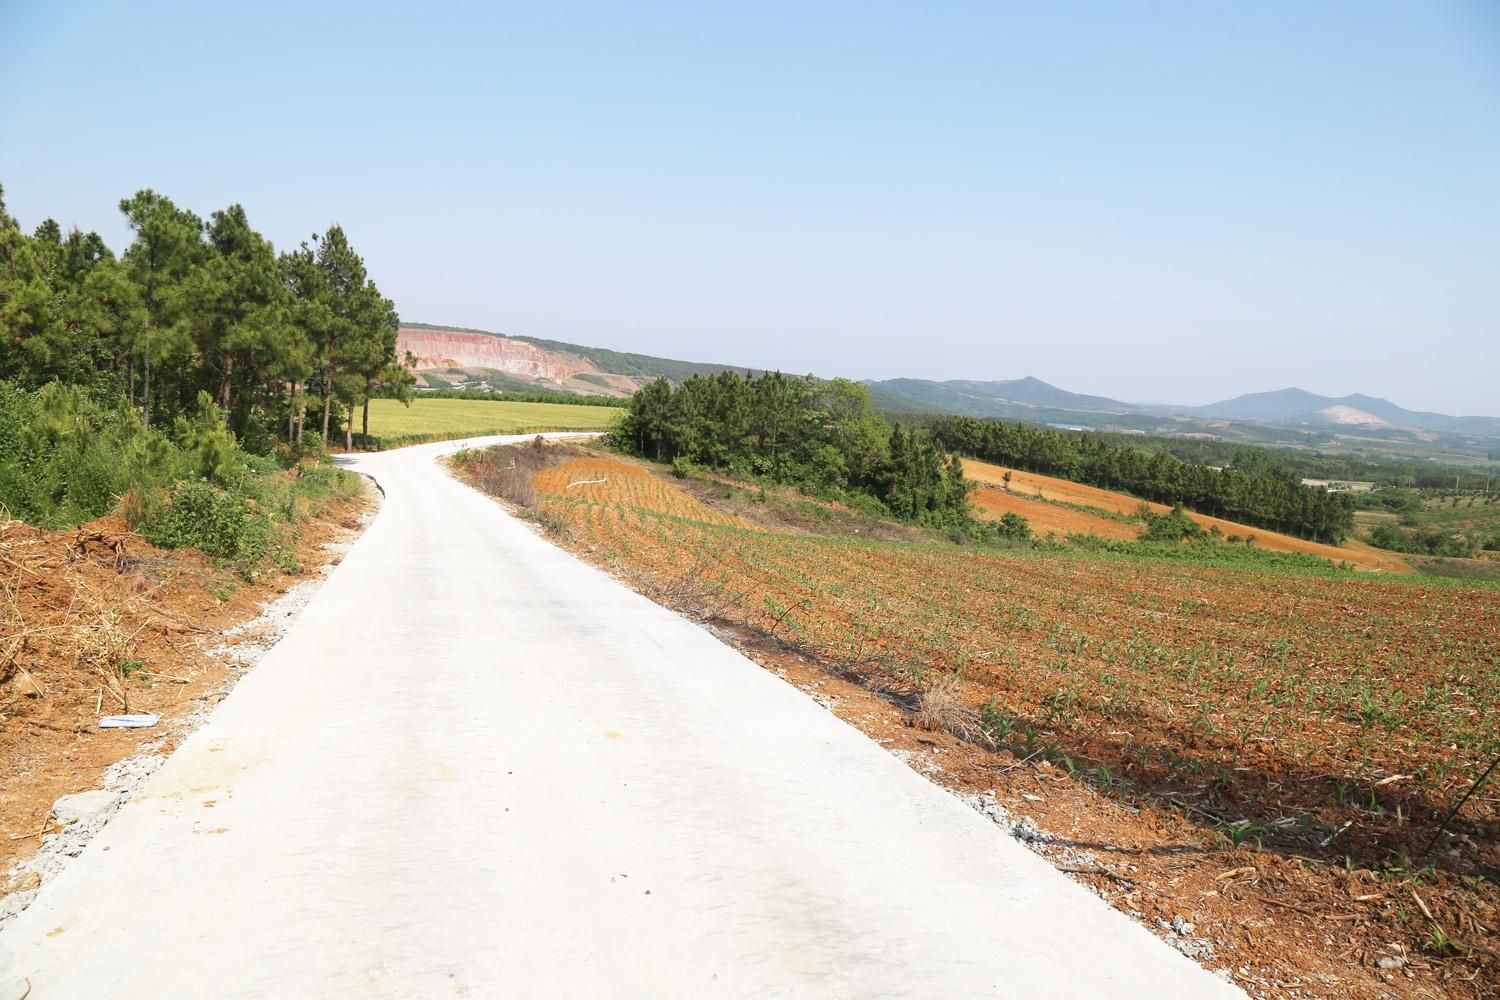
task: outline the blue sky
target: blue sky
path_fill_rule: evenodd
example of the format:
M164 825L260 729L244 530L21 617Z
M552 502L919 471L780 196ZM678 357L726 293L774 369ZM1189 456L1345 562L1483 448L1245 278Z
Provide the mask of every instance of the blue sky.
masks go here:
M49 215L125 243L117 200L147 185L204 214L235 201L282 248L338 220L405 319L464 325L669 356L856 377L1009 378L1034 375L1080 392L1191 403L1294 384L1330 394L1362 391L1442 412L1500 412L1500 7L1493 3L816 4L177 4L0 0L0 177L9 207L29 228Z

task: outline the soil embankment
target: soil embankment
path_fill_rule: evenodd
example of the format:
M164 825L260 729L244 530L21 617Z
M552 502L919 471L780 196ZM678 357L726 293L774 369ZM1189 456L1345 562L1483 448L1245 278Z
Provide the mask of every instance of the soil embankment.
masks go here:
M24 863L62 832L52 807L60 797L106 785L121 787L144 770L124 763L145 753L158 761L198 725L300 609L375 508L374 490L354 502L330 500L297 528L295 572L275 572L252 583L191 550L164 551L147 544L113 515L71 531L47 532L16 521L0 522L0 821L0 897L33 891L53 866ZM100 717L126 713L160 714L155 727L100 730ZM262 611L274 607L274 621Z

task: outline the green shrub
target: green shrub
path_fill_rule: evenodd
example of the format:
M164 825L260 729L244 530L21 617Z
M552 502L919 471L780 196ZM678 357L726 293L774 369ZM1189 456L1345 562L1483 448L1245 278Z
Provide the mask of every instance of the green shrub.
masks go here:
M1144 538L1134 541L1105 538L1094 534L1075 534L1067 535L1067 542L1074 548L1089 552L1131 557L1154 562L1166 561L1216 567L1308 573L1323 575L1353 575L1353 568L1347 563L1337 563L1309 553L1271 551L1255 547L1210 542L1206 537L1198 544L1184 545L1179 542L1152 542Z
M304 463L298 465L296 469L295 488L299 496L315 499L334 498L348 500L358 495L360 488L358 477L329 463Z
M175 420L172 435L144 426L137 411L122 400L95 400L76 387L54 383L32 392L0 381L0 507L9 515L47 529L64 529L118 509L129 525L161 547L191 546L232 563L249 577L269 560L290 569L294 552L280 526L301 520L310 501L357 496L359 479L330 465L306 461L289 480L278 457L247 453L224 426L222 414L207 394L200 394L197 413ZM309 435L303 447L322 445L315 433Z
M244 470L235 437L224 424L222 413L209 394L200 391L197 398L198 413L191 417L178 416L175 421L175 441L190 455L199 476L211 482L223 485L242 482Z
M1169 514L1159 515L1146 510L1143 515L1147 525L1139 540L1143 542L1160 543L1174 543L1197 540L1206 537L1205 532L1201 525L1186 514L1181 505L1173 507Z
M1387 550L1413 554L1463 558L1475 556L1478 546L1474 541L1455 533L1446 532L1436 529L1408 529L1382 524L1374 528L1369 539L1373 545Z
M889 519L892 515L888 507L876 497L867 493L859 492L850 492L845 495L844 503L858 513L874 518Z
M152 543L165 548L194 547L207 554L245 565L253 565L269 554L273 532L269 517L252 500L216 487L204 480L180 482L171 490L169 500L156 519L141 526L142 535Z
M145 466L148 459L159 460L166 453L159 447L148 448L142 438L147 435L138 418L122 406L112 410L88 399L78 388L54 383L32 393L0 383L0 502L15 517L46 528L60 529L95 518L109 511L132 485L132 477L161 470Z
M1001 537L1014 540L1028 540L1032 534L1029 524L1022 516L1013 512L1008 512L1003 515L998 523L997 529Z

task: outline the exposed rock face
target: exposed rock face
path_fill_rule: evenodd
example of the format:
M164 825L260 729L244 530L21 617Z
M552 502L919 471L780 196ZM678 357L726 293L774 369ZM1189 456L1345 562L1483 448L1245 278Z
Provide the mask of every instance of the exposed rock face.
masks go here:
M597 368L586 360L565 354L549 352L528 342L493 335L401 327L398 331L397 347L398 355L408 351L416 356L415 369L491 369L526 378L564 381L580 373L596 372Z
M1317 411L1318 415L1331 423L1379 428L1390 428L1394 426L1388 422L1368 412L1344 405L1333 405Z
M1366 411L1346 405L1333 405L1317 411L1317 416L1333 424L1359 427L1364 429L1382 431L1403 431L1409 434L1416 440L1433 441L1437 439L1437 434L1417 427L1394 424Z

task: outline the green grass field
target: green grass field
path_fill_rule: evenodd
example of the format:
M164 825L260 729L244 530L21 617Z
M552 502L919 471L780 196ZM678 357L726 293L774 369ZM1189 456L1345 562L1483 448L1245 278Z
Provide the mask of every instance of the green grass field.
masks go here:
M624 411L615 407L460 399L418 399L412 401L409 407L391 399L373 399L370 406L370 430L373 443L385 448L423 442L493 434L525 433L547 431L600 431L609 429Z

